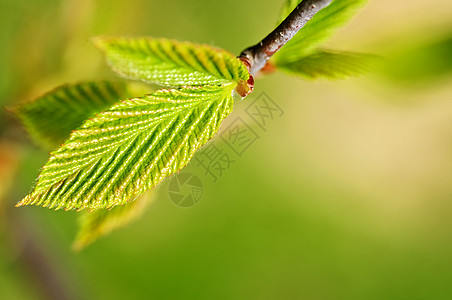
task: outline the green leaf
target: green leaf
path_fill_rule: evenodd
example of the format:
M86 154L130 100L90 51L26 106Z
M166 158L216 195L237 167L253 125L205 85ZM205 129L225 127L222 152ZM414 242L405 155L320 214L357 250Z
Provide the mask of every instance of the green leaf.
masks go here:
M210 46L164 39L144 38L96 38L94 42L104 53L113 70L125 76L163 85L175 87L193 85L209 85L228 84L232 82L247 81L249 76L247 69L235 56L224 50L214 48Z
M188 87L179 89L160 90L144 97L124 101L99 114L94 118L85 122L82 127L72 133L69 140L53 153L39 176L37 184L33 191L16 206L32 204L57 209L90 209L109 208L131 201L144 192L154 187L166 177L179 170L187 164L197 150L206 143L217 132L222 121L232 111L233 103L232 93L235 84L223 86Z
M147 206L150 202L152 198L149 191L136 199L135 201L127 203L121 206L117 206L109 210L95 210L97 211L83 213L79 218L79 229L73 245L73 249L78 252L101 237L105 236L118 229L141 217Z
M379 60L380 60L378 56L367 54L348 52L341 52L326 50L319 50L296 61L284 63L277 63L277 68L295 75L300 75L306 78L315 79L319 78L340 79L346 78L350 76L360 75L372 71Z
M362 7L366 2L368 0L333 0L333 2L328 6L319 11L293 38L274 55L274 59L277 61L284 62L297 61L302 57L311 53L322 43L327 39L340 27L346 24L351 19L358 9ZM286 16L287 11L293 10L301 1L288 1L288 3L284 6L282 14Z
M11 109L19 116L19 117L32 137L37 143L50 148L54 148L66 140L69 136L71 131L81 126L84 121L89 118L94 117L95 113L102 111L111 106L119 100L137 96L134 92L134 89L124 83L116 82L100 81L102 82L85 82L74 84L69 84L63 85L30 102L23 103Z

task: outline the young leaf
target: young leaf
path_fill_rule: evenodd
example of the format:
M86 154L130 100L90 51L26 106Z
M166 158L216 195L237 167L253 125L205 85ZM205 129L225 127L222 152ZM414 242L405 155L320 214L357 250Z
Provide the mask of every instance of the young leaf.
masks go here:
M319 78L342 79L351 76L363 74L372 70L379 59L376 55L347 52L339 52L327 50L318 50L307 56L303 57L296 61L284 63L278 62L276 63L277 68L295 75L300 75L306 78L315 79Z
M149 191L136 199L135 201L127 203L121 206L117 206L109 210L95 210L97 211L83 213L79 218L79 230L73 244L73 249L78 252L98 239L111 233L111 232L124 226L135 220L141 216L145 210L146 207L150 202L152 198Z
M33 101L21 104L12 109L19 117L27 130L37 143L53 149L69 137L71 131L82 125L83 121L91 117L96 113L106 109L122 99L133 97L131 89L123 83L115 82L102 81L100 82L85 82L74 84L68 84L58 87Z
M17 204L17 206L32 204L57 209L91 209L108 208L128 202L155 186L168 176L185 166L197 150L209 140L217 132L222 121L232 111L233 103L232 92L236 85L232 84L223 86L188 87L174 90L160 90L144 97L128 100L118 104L84 123L82 127L72 133L69 140L53 153L47 163L43 168L34 191Z
M232 82L247 81L249 76L247 69L235 56L228 52L205 45L199 45L187 42L181 42L165 39L141 38L98 38L93 41L104 53L113 70L125 76L163 85L176 87L192 85L208 85L227 84Z
M344 25L350 20L357 10L365 4L367 0L334 0L331 4L320 11L283 47L274 55L275 60L282 62L289 62L298 60L302 57L312 53L316 47L332 35L336 29ZM294 1L289 0L284 7L282 13L284 17L299 4L302 0Z

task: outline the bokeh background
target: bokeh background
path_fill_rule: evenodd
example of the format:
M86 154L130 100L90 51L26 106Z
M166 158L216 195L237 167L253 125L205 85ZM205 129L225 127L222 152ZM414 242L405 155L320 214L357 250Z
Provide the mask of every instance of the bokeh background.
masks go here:
M375 53L386 57L393 62L378 74L341 81L307 81L277 73L258 80L252 95L235 106L238 115L263 91L283 109L284 115L272 121L256 142L214 183L205 179L202 199L192 208L180 208L169 200L167 181L156 190L156 199L140 220L100 240L78 254L70 250L77 228L75 212L53 211L36 207L12 208L27 193L49 153L32 142L15 118L2 110L0 119L0 298L5 299L452 299L452 2L448 0L374 0L326 44L332 48ZM7 106L31 99L65 82L114 77L88 39L96 35L144 35L202 42L225 48L236 54L257 41L273 29L282 0L165 1L143 0L0 0L0 105Z

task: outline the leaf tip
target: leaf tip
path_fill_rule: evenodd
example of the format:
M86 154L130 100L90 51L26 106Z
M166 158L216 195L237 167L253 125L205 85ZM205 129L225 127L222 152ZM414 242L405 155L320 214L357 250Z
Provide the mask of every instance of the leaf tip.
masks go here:
M20 207L30 204L30 203L32 200L29 194L28 196L27 196L15 204L15 207Z

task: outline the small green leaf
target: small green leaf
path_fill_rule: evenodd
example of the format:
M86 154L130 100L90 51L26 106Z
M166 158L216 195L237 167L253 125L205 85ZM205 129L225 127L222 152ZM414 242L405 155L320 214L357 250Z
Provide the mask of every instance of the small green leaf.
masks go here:
M315 48L327 39L340 27L346 24L351 19L358 9L362 7L368 0L333 0L331 4L318 12L293 38L274 55L275 60L282 62L287 62L296 61L303 57L313 52ZM301 1L297 1L289 0L283 8L284 19L289 12L295 8Z
M83 213L79 218L79 230L73 244L73 249L78 252L101 237L105 236L139 218L144 212L152 197L150 192L147 192L136 199L135 201L127 203L121 206L117 206L109 210L95 210L97 211Z
M125 83L102 81L100 82L85 82L74 84L69 84L63 85L30 102L23 103L11 109L19 116L19 117L32 137L37 143L50 148L54 148L66 140L69 136L71 131L81 126L84 121L89 118L94 117L95 113L102 111L111 106L119 100L135 96L129 87Z
M57 209L90 209L109 208L131 201L144 192L156 186L166 177L179 170L187 164L197 150L206 143L217 132L222 121L232 111L233 103L232 92L236 85L232 84L223 86L188 87L179 89L160 90L141 98L126 100L99 114L94 118L85 122L82 127L72 133L69 140L53 153L39 176L37 184L32 192L20 202L16 206L32 204Z
M296 61L276 64L277 68L295 75L300 75L306 78L315 79L319 78L340 79L346 78L350 76L360 75L372 71L379 60L378 56L367 54L347 52L339 52L327 50L319 50L305 57L303 57Z
M247 69L236 57L227 51L214 48L210 46L164 39L142 38L96 38L94 42L104 53L113 70L125 76L163 85L176 87L183 86L228 84L232 82L247 81L249 76Z

